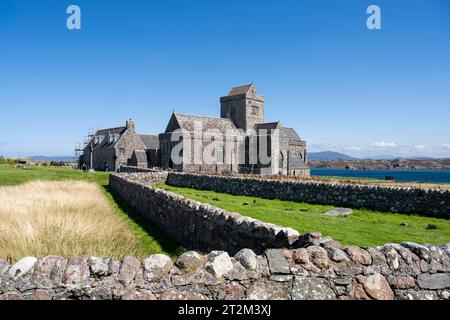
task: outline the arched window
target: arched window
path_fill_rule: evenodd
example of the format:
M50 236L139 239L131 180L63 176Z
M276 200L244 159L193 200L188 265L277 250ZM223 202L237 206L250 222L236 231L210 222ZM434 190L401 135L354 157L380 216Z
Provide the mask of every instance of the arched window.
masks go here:
M280 152L279 159L279 169L282 169L284 166L284 156L282 152Z

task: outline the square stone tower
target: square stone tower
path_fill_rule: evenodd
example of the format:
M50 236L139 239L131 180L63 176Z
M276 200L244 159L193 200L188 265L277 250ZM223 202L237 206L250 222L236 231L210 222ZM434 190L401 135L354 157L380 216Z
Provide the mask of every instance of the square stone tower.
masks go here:
M232 88L228 95L220 98L221 108L221 117L231 119L238 129L243 129L244 131L254 128L256 124L264 123L264 97L257 95L256 89L253 84Z

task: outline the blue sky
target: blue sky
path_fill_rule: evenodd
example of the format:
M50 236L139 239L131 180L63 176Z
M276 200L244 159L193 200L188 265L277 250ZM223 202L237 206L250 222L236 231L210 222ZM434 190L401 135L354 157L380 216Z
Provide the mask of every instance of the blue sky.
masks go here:
M0 0L0 107L2 118L0 129L0 153L7 156L52 155L72 155L75 142L82 141L89 129L124 125L125 119L134 118L139 132L151 134L163 132L172 111L215 116L219 114L219 97L226 94L231 87L254 81L259 93L266 97L266 121L281 120L284 125L295 127L308 144L310 151L335 150L358 156L383 154L450 156L450 0L387 1L337 0L282 1L232 0L152 0L109 1L93 0ZM369 30L366 26L366 9L371 4L379 4L382 14L382 30ZM66 28L66 7L76 3L81 9L82 29L70 31Z

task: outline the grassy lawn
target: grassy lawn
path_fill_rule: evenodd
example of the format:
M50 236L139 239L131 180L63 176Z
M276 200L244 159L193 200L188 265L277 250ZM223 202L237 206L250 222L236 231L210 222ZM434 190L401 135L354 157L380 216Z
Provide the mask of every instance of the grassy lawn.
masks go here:
M108 178L109 174L104 172L88 173L68 168L44 167L32 167L20 168L16 166L7 164L0 164L0 186L11 186L20 185L30 181L40 180L43 181L85 181L95 183L100 186L101 191L108 203L113 213L123 221L129 229L136 240L135 248L133 248L132 253L139 258L143 258L151 254L158 253L164 253L173 257L178 255L184 251L182 247L178 245L176 241L167 235L152 223L138 215L108 187ZM119 255L123 253L118 251Z
M411 241L419 243L443 244L450 242L450 220L432 218L410 215L377 212L368 210L361 210L355 209L351 215L346 217L325 216L324 213L334 208L333 206L316 205L286 201L265 199L253 197L237 196L209 191L204 191L186 188L179 188L166 185L157 185L159 187L198 201L211 204L221 208L264 221L296 229L301 233L312 232L320 232L324 235L329 236L345 244L364 246L375 246L395 242ZM427 230L428 224L435 224L438 228L434 230ZM400 226L404 222L407 226Z
M108 183L108 178L109 174L105 172L87 173L77 170L61 167L46 167L42 166L38 167L26 167L22 169L14 165L4 164L0 164L0 186L16 185L35 180L42 180L46 181L53 180L61 181L62 180L79 180L95 182L102 186L109 184Z

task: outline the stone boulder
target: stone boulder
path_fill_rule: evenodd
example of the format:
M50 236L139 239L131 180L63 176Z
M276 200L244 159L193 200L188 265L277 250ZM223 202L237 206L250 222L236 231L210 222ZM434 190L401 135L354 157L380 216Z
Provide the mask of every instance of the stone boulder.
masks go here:
M250 249L242 249L234 256L236 260L240 262L246 269L252 270L256 270L258 264L257 261L257 257L255 253Z
M67 259L59 256L48 256L38 260L35 266L32 279L37 288L52 288L56 286L60 285L67 263Z
M118 279L123 285L128 286L135 278L137 274L140 269L141 264L139 260L134 257L130 256L127 256L123 258L121 267L120 268Z
M418 284L420 288L425 289L429 289L433 290L450 288L450 274L446 273L430 274L423 273L425 274L420 274L417 279Z
M347 246L344 250L349 256L352 261L359 264L364 265L370 265L372 262L372 258L370 254L365 250L359 247L353 246Z
M357 283L355 284L351 284L349 288L349 294L352 299L361 300L371 300L371 299L367 294L364 289L363 285Z
M89 257L85 256L78 256L80 257L75 257L68 260L62 281L66 286L71 287L81 287L89 282L90 273L89 266Z
M347 256L344 251L340 249L333 246L325 246L324 248L328 254L329 258L334 261L337 262L342 262L347 261L349 260Z
M41 300L45 301L52 300L53 297L51 292L49 290L37 289L32 295L32 300Z
M132 290L122 295L121 300L157 300L157 299L154 294L150 291L142 290L144 291Z
M90 257L90 269L93 275L98 276L103 276L110 275L111 273L110 266L112 259L111 261L111 258L104 257L106 258L98 257Z
M207 257L207 262L205 263L205 267L208 272L212 273L215 277L220 277L233 269L233 264L227 252L221 251L212 251Z
M269 281L259 281L251 284L246 293L246 300L289 300L290 296L286 286L280 283L276 283Z
M387 281L381 274L375 274L367 277L363 276L357 276L358 281L362 284L366 293L372 298L376 300L394 300L394 294Z
M188 251L179 256L175 264L178 268L186 272L190 272L194 271L205 262L205 257L194 251Z
M1 294L0 295L0 301L3 300L24 300L22 295L19 291L15 290L13 291L9 291L5 293Z
M37 261L37 258L33 257L24 257L18 261L9 269L8 273L9 277L15 280L23 276L29 272L33 267Z
M168 256L161 254L155 254L150 256L143 261L144 271L144 275L145 279L152 282L154 281L158 281L168 274L173 265L174 265L172 261Z
M432 261L431 260L431 254L430 249L425 246L416 243L410 242L402 242L400 245L410 250L414 253L420 258L428 262Z
M304 248L299 248L301 249L296 249L292 250L294 263L302 265L308 265L311 263L308 251Z
M307 249L310 258L309 258L312 263L319 268L327 268L329 265L329 260L327 252L325 249L319 246L311 246L307 248Z
M284 255L284 250L282 249L269 249L265 251L265 254L268 260L269 269L272 274L289 274L290 272L290 267Z
M336 295L331 288L330 284L325 279L312 277L295 277L295 278L291 292L291 296L293 300L332 300L336 299Z

